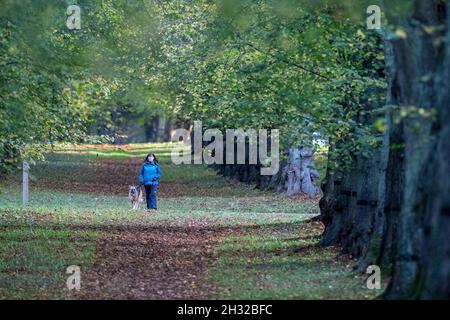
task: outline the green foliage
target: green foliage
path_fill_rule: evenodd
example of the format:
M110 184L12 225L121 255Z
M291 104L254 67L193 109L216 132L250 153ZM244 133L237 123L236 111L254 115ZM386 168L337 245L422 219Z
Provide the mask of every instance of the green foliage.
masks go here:
M197 1L196 6L182 7L183 18L175 22L177 33L165 35L169 39L167 68L170 72L170 86L177 97L176 112L187 121L195 119L202 120L204 126L222 129L230 128L280 128L282 146L299 144L310 145L313 141L312 134L318 134L326 141L336 141L345 140L345 146L341 142L340 155L333 158L344 164L350 162L351 155L362 150L369 143L376 143L377 139L373 126L362 125L358 120L358 115L366 109L368 104L382 104L385 85L384 72L384 57L379 37L374 33L366 31L362 20L358 23L337 15L342 6L324 2L310 6L291 1L223 1L216 3ZM169 23L169 29L175 27Z
M81 142L87 140L87 134L109 136L113 141L120 134L118 127L128 117L139 119L139 125L145 125L156 115L174 116L182 123L191 123L195 120L202 120L205 127L226 128L280 128L282 146L313 143L313 133L330 142L343 141L339 159L345 163L354 152L361 152L365 144L374 142L380 125L362 125L357 117L368 105L381 102L384 85L384 56L378 34L364 29L365 1L355 7L354 1L344 1L337 4L330 1L207 1L143 1L81 0L76 2L82 9L82 30L68 30L66 26L66 1L25 0L21 1L3 0L0 18L0 150L2 171L14 168L25 144L34 145L39 157L54 142Z
M0 20L0 131L0 173L13 170L24 155L21 151L28 144L30 149L26 158L40 157L55 142L81 142L89 140L86 134L100 127L110 129L105 132L114 138L115 132L114 128L120 121L122 109L126 109L131 104L135 104L138 113L148 112L149 102L156 93L147 93L158 85L153 68L159 47L158 19L153 19L154 12L144 7L145 1L77 1L82 9L82 30L69 30L66 26L66 1L51 2L40 0L13 1L4 0ZM152 103L152 107L162 103L155 99Z

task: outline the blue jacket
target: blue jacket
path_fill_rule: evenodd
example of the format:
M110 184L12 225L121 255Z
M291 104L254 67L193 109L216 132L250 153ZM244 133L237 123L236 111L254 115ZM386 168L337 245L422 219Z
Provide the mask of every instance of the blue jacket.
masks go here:
M139 181L140 184L149 185L158 185L158 179L161 177L162 173L160 166L156 164L153 162L149 162L145 161L140 170Z

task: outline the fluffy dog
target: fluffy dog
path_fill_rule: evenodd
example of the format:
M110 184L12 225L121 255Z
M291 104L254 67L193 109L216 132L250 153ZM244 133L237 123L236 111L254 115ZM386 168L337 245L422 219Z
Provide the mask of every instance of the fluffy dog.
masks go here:
M128 197L131 203L133 209L135 210L139 209L140 205L143 201L143 187L141 186L137 186L132 185L129 189L129 193Z

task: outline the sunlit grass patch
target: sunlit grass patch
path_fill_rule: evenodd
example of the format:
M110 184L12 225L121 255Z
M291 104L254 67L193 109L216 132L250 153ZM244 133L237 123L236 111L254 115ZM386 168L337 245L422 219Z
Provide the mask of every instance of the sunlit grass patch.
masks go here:
M154 153L160 161L167 162L170 160L173 148L180 145L179 143L162 142L160 143L138 143L123 145L64 145L58 146L53 150L53 154L77 155L83 155L90 158L116 158L118 159L130 157L140 157L143 159L150 152Z
M131 225L150 226L161 225L181 226L193 219L207 220L210 226L247 226L288 223L306 220L317 214L315 203L304 203L294 206L285 198L281 198L276 201L271 201L267 196L253 197L216 197L196 196L164 198L158 200L158 210L149 214L144 211L145 203L140 210L132 210L126 196L94 195L53 191L43 191L39 190L32 195L26 208L22 208L20 193L14 192L4 193L0 198L0 223L11 225L26 223L37 223L65 225Z

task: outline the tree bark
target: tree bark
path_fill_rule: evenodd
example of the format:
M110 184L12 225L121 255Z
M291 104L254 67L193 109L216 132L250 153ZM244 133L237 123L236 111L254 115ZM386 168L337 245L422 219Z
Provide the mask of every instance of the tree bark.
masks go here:
M448 173L443 175L449 160L447 152L443 150L450 136L448 131L449 121L448 115L449 101L449 51L450 45L448 31L450 13L442 1L418 1L414 2L412 14L407 18L406 25L407 38L393 41L396 68L394 74L390 75L395 84L393 94L395 104L401 107L414 106L428 112L435 110L436 118L418 115L414 113L406 116L398 123L393 123L394 130L402 131L404 173L400 190L403 194L398 219L398 230L396 238L396 250L392 280L385 294L386 298L450 298L450 275L448 270L450 255L449 247L442 236L442 231L450 228L450 221L445 213L448 199ZM427 26L437 29L426 32Z
M450 244L447 240L450 229L450 117L450 92L449 88L450 74L450 11L446 2L437 0L415 0L411 12L397 23L403 26L406 36L386 41L386 67L388 78L388 92L386 118L388 126L382 146L371 159L362 159L360 155L355 155L353 162L355 170L337 177L337 173L329 173L320 206L325 227L322 244L341 244L344 252L350 253L358 257L361 272L368 264L378 264L392 272L392 278L383 296L388 299L411 298L450 298ZM356 205L352 196L357 196Z
M282 169L281 181L277 192L286 192L288 196L292 196L300 194L304 194L310 198L315 198L320 195L320 190L316 185L316 181L319 177L319 174L315 167L314 160L314 154L315 150L312 148L308 148L300 146L289 148L288 155L288 160L286 164Z

